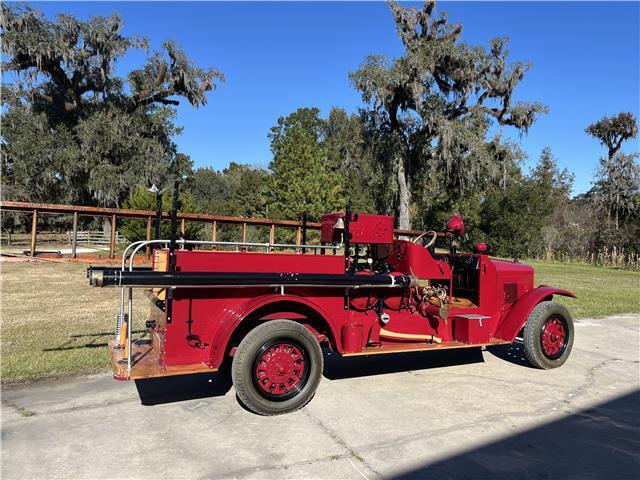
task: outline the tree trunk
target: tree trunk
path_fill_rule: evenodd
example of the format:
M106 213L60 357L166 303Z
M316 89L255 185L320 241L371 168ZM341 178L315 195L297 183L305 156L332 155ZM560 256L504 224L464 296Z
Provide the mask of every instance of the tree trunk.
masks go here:
M104 239L109 239L111 235L111 221L109 217L106 216L102 218L103 234Z
M407 230L411 228L410 209L410 199L411 195L410 184L410 180L407 175L404 159L401 154L396 154L396 160L395 158L397 174L398 194L398 228Z

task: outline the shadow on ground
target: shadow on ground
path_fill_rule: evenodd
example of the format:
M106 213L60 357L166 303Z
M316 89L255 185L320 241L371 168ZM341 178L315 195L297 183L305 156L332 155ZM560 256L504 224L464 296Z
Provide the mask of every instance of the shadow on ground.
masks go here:
M135 380L136 386L142 405L156 405L205 398L223 396L232 388L231 377L227 371L184 375Z
M399 480L432 478L445 479L493 479L497 478L520 479L640 479L640 389L632 393L575 413L561 419L454 456L390 477Z
M68 336L68 340L64 341L65 342L55 347L42 348L42 352L52 352L93 348L102 348L107 347L109 340L114 336L113 332L102 332L98 333L74 334ZM133 335L140 335L139 339L148 332L145 330L134 330Z
M323 351L325 364L324 375L326 379L333 380L419 370L483 362L483 354L479 348L433 352L421 352L355 357L342 357L326 349ZM224 396L231 388L230 364L226 364L220 372L205 373L136 380L136 386L142 405L154 405L220 396Z
M524 342L517 340L512 343L513 344L491 346L487 348L488 352L501 359L517 365L532 368L536 368L530 364L526 357L524 346Z
M327 349L323 351L325 365L324 374L325 378L333 380L419 370L484 362L481 348L468 348L470 349L447 350L427 352L417 352L348 357L343 357Z

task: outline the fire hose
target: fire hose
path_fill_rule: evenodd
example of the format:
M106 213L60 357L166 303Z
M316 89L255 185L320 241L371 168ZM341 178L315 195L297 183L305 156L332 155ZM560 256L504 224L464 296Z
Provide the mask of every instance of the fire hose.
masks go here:
M87 272L90 285L97 287L186 288L245 287L254 287L263 286L270 287L297 286L325 288L409 288L417 285L417 278L409 275L382 275L279 273L246 272L168 272L136 270L132 271L103 268L99 269L89 268Z

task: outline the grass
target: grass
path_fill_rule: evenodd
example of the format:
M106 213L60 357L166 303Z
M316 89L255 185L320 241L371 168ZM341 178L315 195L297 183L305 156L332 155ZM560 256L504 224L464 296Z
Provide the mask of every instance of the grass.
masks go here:
M23 263L3 262L0 266L2 271L1 280L1 375L3 383L12 383L49 377L106 372L111 367L106 344L112 336L119 299L119 289L98 289L88 286L84 265L60 263ZM536 267L536 284L547 284L569 289L578 295L578 299L560 299L569 306L575 317L593 317L631 312L640 312L640 273L596 267L580 264L534 262L529 262ZM148 302L143 296L142 290L135 290L134 309L135 328L143 327L148 310Z
M3 383L15 382L83 373L87 374L107 371L111 366L106 344L114 335L115 317L119 302L119 289L98 289L89 286L85 273L86 265L59 263L23 263L3 262L0 266L2 270L1 283L2 308L1 313L1 361L0 372ZM148 301L144 298L141 290L135 290L134 313L135 328L143 327L148 308Z
M640 272L599 267L578 263L528 261L535 269L535 285L544 284L566 289L577 295L576 299L561 297L555 297L568 306L575 318L588 318L599 317L623 313L640 312Z

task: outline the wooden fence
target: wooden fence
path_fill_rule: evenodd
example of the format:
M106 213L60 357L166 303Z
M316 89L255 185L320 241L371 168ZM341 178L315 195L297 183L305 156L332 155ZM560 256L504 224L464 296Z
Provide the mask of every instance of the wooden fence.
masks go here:
M66 232L68 241L68 244L72 245L75 238L76 244L84 244L88 246L108 246L110 243L110 235L108 232L92 231L70 231ZM121 243L124 239L120 232L116 231L115 240L116 244Z
M73 215L72 244L72 256L76 257L76 249L78 241L78 217L106 217L110 219L111 227L111 235L109 245L110 258L114 258L116 250L116 230L117 220L127 218L146 219L146 239L151 241L153 221L156 215L155 211L107 208L84 206L48 204L5 201L0 201L0 212L17 212L30 213L32 217L31 228L30 255L35 257L38 233L37 220L39 215ZM212 241L217 241L217 230L220 225L241 225L242 242L246 242L247 226L269 227L269 243L275 243L275 236L276 228L283 228L295 231L295 241L297 246L301 244L303 221L224 216L179 212L177 217L180 222L180 231L184 235L186 222L197 222L211 225ZM416 237L424 232L416 230L394 230L397 236ZM306 228L310 230L320 230L322 224L315 222L306 222ZM162 212L162 219L170 219L170 212Z

